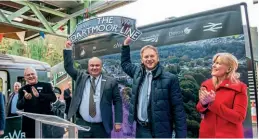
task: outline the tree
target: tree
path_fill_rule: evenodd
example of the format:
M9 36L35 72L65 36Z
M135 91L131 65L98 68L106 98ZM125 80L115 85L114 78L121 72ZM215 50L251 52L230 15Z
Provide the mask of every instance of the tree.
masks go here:
M193 138L198 137L199 132L199 128L200 118L199 114L196 110L196 105L198 101L198 92L199 86L193 76L191 76L192 72L191 72L187 74L180 78L180 85L181 91L183 95L183 98L185 111L187 115L187 125L188 135L186 136Z
M185 55L180 58L180 59L185 62L189 62L190 60L188 56L189 55Z
M200 58L196 60L196 65L203 66L204 64L204 62L202 58Z
M203 74L199 73L193 73L192 75L196 81L199 86L204 80L205 82L206 78Z
M194 61L190 61L188 65L189 67L193 67L196 66L196 65Z
M177 64L170 64L164 69L167 71L174 74L179 74L181 71L180 66Z
M187 136L190 137L194 138L198 138L198 134L194 134L196 133L199 133L199 129L200 125L199 127L199 122L195 121L196 120L191 120L187 119L187 131L189 132Z
M46 62L46 59L51 56L46 55L48 54L47 47L44 46L44 42L41 38L40 40L35 40L28 43L28 47L29 49L28 54L30 54L29 58L31 58L37 60Z
M11 39L7 39L5 38L0 44L0 53L6 54L10 54L15 55L26 57L45 62L53 66L59 63L64 60L63 59L62 52L59 47L52 47L54 46L49 44L47 39L38 38L34 40L29 41L24 43L21 43L21 41ZM57 43L59 43L61 42L59 39Z
M171 63L179 63L180 59L177 57L174 56L169 59L167 60Z

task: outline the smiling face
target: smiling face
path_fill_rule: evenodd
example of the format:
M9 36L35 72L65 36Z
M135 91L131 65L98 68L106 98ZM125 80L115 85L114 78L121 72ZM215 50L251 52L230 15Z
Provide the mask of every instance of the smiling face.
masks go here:
M21 84L19 82L15 82L14 85L14 92L19 92L17 91L21 88Z
M101 73L102 69L102 62L99 58L95 57L91 58L88 62L88 71L90 75L94 77L98 77Z
M229 72L230 71L230 67L226 64L226 61L225 63L219 55L214 61L214 62L212 66L212 70L211 75L217 77L222 77L226 76Z
M156 51L151 47L147 47L143 49L141 55L141 61L144 65L146 69L151 70L155 68L159 61L158 55Z
M27 84L32 85L37 83L38 81L38 79L37 74L35 70L31 68L26 68L24 72L24 77L27 83Z

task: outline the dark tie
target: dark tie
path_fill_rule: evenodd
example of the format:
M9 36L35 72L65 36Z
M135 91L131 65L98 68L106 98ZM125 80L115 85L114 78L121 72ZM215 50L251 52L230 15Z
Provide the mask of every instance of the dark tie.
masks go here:
M142 101L142 106L141 110L142 108L141 112L142 118L145 119L145 122L147 118L148 119L147 111L148 105L148 92L149 84L149 80L151 73L148 72L145 79L144 84L143 82L142 93L140 94L144 95L141 97L143 98Z
M91 81L90 93L89 102L89 114L91 117L95 117L96 113L96 103L94 101L94 96L96 88L94 87L96 87L95 84L95 79L97 78L93 77Z

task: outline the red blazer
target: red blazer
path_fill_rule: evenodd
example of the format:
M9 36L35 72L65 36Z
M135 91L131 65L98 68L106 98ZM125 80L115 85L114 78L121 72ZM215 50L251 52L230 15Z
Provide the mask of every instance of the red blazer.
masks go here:
M202 106L200 102L196 105L197 111L205 115L200 124L199 137L202 138L244 138L243 126L242 124L246 117L247 107L248 103L247 92L247 85L242 82L234 84L227 79L222 82L216 90L214 88L212 81L212 79L208 79L202 83L201 87L206 87L208 91L214 90L216 93L216 99L206 107Z

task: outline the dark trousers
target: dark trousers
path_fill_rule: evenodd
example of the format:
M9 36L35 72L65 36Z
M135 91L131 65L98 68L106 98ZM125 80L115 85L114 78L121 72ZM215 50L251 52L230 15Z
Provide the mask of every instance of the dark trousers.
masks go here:
M136 138L154 138L154 136L152 134L151 126L149 125L145 125L145 126L140 124L140 123L137 122L136 127Z
M81 118L76 118L76 124L80 126L84 127L86 126L91 127L90 131L83 131L79 130L78 133L78 138L109 138L111 137L111 133L108 134L105 129L102 122L100 123L90 123Z
M22 132L26 132L25 133L26 138L35 138L35 120L28 118L23 116L22 119Z

